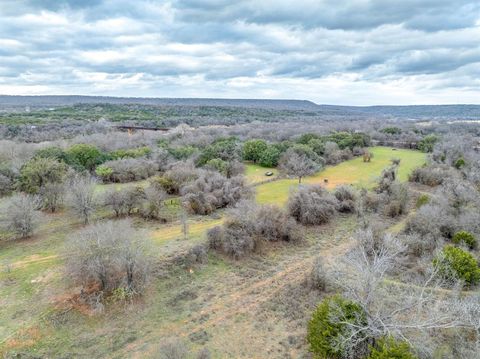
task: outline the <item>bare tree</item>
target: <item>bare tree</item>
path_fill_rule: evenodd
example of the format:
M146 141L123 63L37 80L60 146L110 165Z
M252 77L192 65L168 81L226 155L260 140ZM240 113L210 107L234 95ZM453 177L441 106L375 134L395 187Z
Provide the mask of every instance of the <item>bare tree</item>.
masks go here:
M56 212L59 207L61 206L64 199L65 191L65 187L64 183L54 182L48 182L43 185L40 189L39 194L42 201L42 207L47 210L51 212Z
M310 157L305 153L298 152L293 149L288 149L285 153L280 159L279 164L280 170L290 176L298 177L300 184L303 177L311 175L317 172L321 169L321 164Z
M115 188L111 188L104 193L102 197L102 204L105 206L110 208L114 213L116 217L120 217L124 213L125 209L124 196L123 192Z
M334 272L335 281L344 291L346 296L360 305L367 318L366 325L356 326L347 321L343 322L348 328L348 334L341 338L344 347L353 349L382 337L391 336L407 341L410 345L426 355L431 355L433 348L431 344L432 332L436 330L469 327L473 325L459 315L459 311L467 307L454 291L443 290L439 277L433 268L419 283L405 283L389 280L388 276L398 263L398 259L405 252L405 248L398 239L388 234L383 237L383 241L379 243L371 229L368 228L357 232L355 247L347 253Z
M145 199L143 204L141 213L143 217L151 219L156 219L160 218L161 209L164 207L164 202L167 196L166 192L162 189L155 186L148 186L144 191L144 195Z
M180 218L181 225L183 238L185 240L189 239L188 238L188 230L189 232L188 223L188 217L185 209L182 206L182 210Z
M460 317L463 318L467 326L471 327L473 333L475 337L474 344L471 346L462 346L464 352L462 357L469 358L473 358L480 353L480 294L477 292L466 297L461 304L459 312Z
M236 259L246 256L255 250L260 242L296 242L300 240L301 234L295 221L281 208L271 205L258 205L254 202L245 200L238 203L236 207L232 208L228 211L227 217L222 227L215 227L208 231L207 235L210 248L220 250Z
M91 225L70 237L66 252L67 264L67 271L72 279L86 288L96 288L100 291L108 292L121 287L131 294L138 294L143 291L149 275L148 243L142 235L134 229L128 219L118 221L109 221Z
M10 198L3 214L6 223L7 229L13 232L17 238L26 238L32 235L39 223L39 213L38 209L40 204L38 197L30 195L18 194Z
M76 175L71 181L69 187L69 201L72 208L78 216L83 219L84 224L88 224L91 217L94 211L96 206L95 195L94 196L96 182L93 178L87 175Z

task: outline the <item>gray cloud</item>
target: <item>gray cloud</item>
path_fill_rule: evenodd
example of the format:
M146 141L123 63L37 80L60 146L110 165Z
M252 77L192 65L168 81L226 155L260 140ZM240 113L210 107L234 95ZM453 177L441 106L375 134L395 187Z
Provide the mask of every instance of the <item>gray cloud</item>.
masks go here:
M270 0L257 1L195 0L152 1L102 0L38 0L22 1L4 0L0 13L0 93L89 93L140 96L294 97L326 102L354 103L365 100L366 94L359 95L361 86L368 92L383 91L380 101L394 102L421 99L457 102L459 97L478 102L478 70L480 62L480 3L475 0L446 1L442 0L373 0L369 1L307 0L300 1ZM339 93L324 93L326 85ZM372 104L380 98L372 93Z

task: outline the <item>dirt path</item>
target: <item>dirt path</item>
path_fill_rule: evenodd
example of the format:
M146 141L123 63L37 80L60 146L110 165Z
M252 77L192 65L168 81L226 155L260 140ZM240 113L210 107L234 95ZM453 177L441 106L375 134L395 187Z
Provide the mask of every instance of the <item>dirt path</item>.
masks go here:
M40 263L51 261L59 257L58 255L41 256L37 255L32 255L24 259L10 264L10 267L13 269L23 268L31 264L35 264Z
M232 329L228 326L235 325L235 318L244 315L253 316L252 321L256 320L255 313L262 304L272 300L283 292L287 286L299 284L305 280L306 276L311 270L314 261L319 255L326 259L326 266L330 265L353 245L350 239L351 231L338 231L343 223L333 223L327 226L318 227L314 230L321 232L321 239L317 240L312 244L305 244L283 251L281 257L277 260L265 262L266 270L259 270L257 274L252 269L253 276L241 277L230 272L223 277L217 279L215 297L205 302L204 306L197 312L181 323L162 323L158 330L148 336L132 343L122 350L121 354L141 358L146 354L140 351L145 344L154 341L154 338L171 337L186 337L193 333L212 330L217 327ZM248 259L241 264L246 268L255 267L255 259ZM329 243L328 238L339 237ZM345 221L341 219L337 222Z

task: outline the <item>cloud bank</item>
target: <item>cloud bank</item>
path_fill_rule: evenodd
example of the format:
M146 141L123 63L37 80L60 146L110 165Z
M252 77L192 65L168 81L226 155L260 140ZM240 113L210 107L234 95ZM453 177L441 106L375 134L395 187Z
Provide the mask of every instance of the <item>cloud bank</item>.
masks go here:
M364 105L374 104L467 103L480 103L480 3L476 0L354 0L350 1L334 0L247 0L243 1L213 0L132 1L118 0L2 0L0 8L0 94L70 94L167 97L278 98L307 99L320 103Z

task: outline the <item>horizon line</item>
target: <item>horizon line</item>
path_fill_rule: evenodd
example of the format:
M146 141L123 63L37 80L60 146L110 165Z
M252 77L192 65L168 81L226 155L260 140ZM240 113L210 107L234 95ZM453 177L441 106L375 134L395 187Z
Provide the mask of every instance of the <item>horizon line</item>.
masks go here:
M364 105L354 105L344 104L340 105L336 104L321 103L317 103L312 100L305 99L285 98L234 98L212 97L164 97L142 96L126 96L104 95L67 94L34 94L18 95L0 94L0 97L64 97L107 98L122 99L146 99L153 100L157 99L162 100L208 100L253 101L286 101L309 102L317 106L357 107L403 107L426 106L480 106L480 103L445 103L427 104L429 103L421 104L386 104Z

